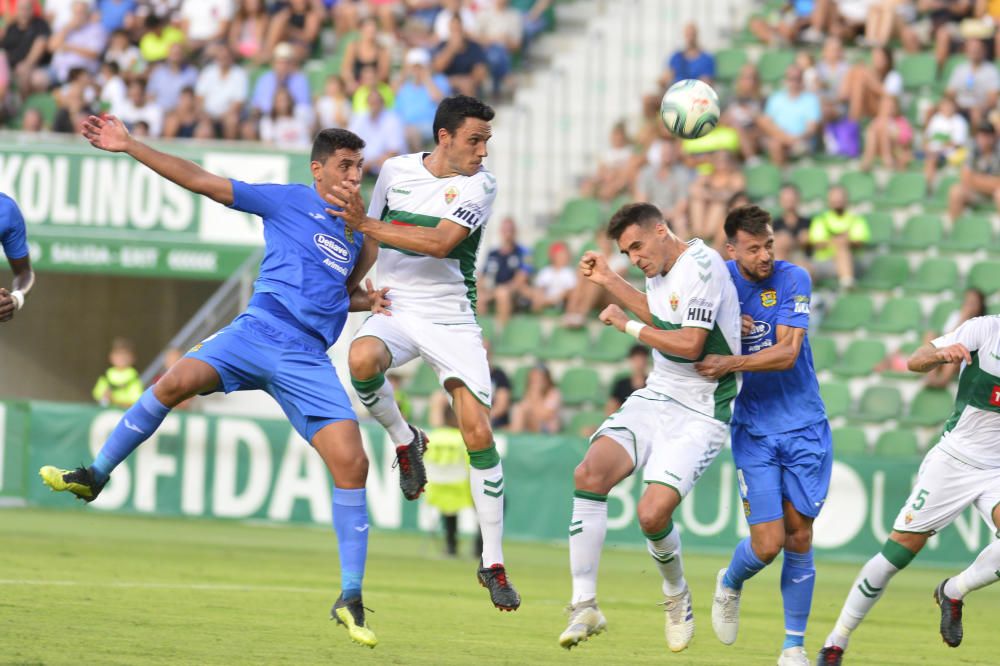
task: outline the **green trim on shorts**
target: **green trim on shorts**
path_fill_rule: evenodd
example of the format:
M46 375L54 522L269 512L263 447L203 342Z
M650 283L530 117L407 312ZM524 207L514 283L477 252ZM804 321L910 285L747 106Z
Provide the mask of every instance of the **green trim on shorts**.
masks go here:
M643 530L642 533L649 541L657 541L661 540L670 534L675 527L671 518L664 529L655 533L648 533Z
M607 502L608 495L581 490L574 490L573 497L598 502Z
M355 337L352 341L352 345L354 341L366 338L372 338L377 340L383 344L383 346L390 357L390 362L388 368L392 368L396 367L394 364L394 357L388 343L382 338L373 334L365 334Z
M648 485L654 484L664 486L675 490L682 500L684 496L679 489L675 486L665 482L656 480L647 480L642 482Z
M914 558L917 554L890 538L888 538L882 548L881 553L892 565L901 570L907 566Z
M635 433L630 428L623 426L605 426L596 431L590 440L591 445L602 436L607 436L602 434L609 430L625 431L629 433L632 438L633 452L633 458L634 462L633 467L628 476L632 475L638 467L637 440ZM616 443L622 445L616 439L609 437Z
M483 400L468 384L465 380L457 376L449 375L439 381L443 389L448 381L453 379L460 382L462 385L476 400L478 402L489 410L490 410L492 406L491 404L492 400L488 403Z

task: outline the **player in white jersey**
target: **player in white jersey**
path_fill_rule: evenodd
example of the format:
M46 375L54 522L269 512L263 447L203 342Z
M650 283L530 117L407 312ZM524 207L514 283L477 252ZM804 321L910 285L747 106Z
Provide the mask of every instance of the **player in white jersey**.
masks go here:
M402 491L409 500L417 499L427 481L422 456L427 436L403 419L384 372L420 356L435 370L442 386L449 393L469 455L471 488L483 538L483 557L477 575L497 609L513 611L520 606L520 597L507 578L502 551L504 479L489 420L492 392L488 361L477 319L475 263L483 231L496 197L496 180L483 166L494 110L473 97L457 95L441 101L434 120L435 150L390 158L382 166L366 213L359 192L338 189L328 201L345 210L338 212L352 227L381 244L377 264L380 287L389 289L391 309L373 314L357 333L348 355L352 382L362 403L386 430L396 446Z
M924 373L942 364L963 363L954 411L939 442L923 459L913 490L898 514L891 533L882 550L865 564L854 583L836 624L819 655L818 664L840 665L850 636L881 596L893 576L910 563L931 535L949 525L970 505L974 505L989 527L1000 535L1000 360L1000 315L972 318L955 330L918 349L908 360L909 370ZM963 638L962 617L963 599L966 594L1000 580L1000 541L993 541L967 569L941 583L933 593L940 610L940 633L947 646L957 647Z
M596 603L598 565L607 527L607 496L615 485L641 468L646 486L636 510L649 552L662 575L668 647L677 653L688 646L694 630L691 595L683 576L680 537L672 522L673 512L726 443L733 401L739 391L739 375L730 373L714 380L700 376L693 363L708 354L740 354L741 317L737 294L726 265L718 253L697 239L686 244L673 234L657 207L645 203L624 205L612 218L607 233L646 276L646 293L636 289L610 269L602 256L588 251L580 261L583 275L600 286L642 321L631 320L619 305L608 306L600 315L600 320L654 348L654 367L645 387L635 392L600 426L582 463L575 469L573 513L569 529L570 561L573 585L569 624L558 640L567 649L604 630L606 623Z

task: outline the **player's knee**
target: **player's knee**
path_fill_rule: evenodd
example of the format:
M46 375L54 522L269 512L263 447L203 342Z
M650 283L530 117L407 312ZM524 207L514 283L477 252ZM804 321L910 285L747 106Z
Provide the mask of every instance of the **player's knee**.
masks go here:
M785 543L784 534L766 534L753 537L751 541L753 552L761 561L767 564L771 563L780 553Z
M350 347L348 359L349 370L352 377L358 379L369 379L384 370L381 363L384 347L380 348L380 343L371 339L361 339L355 341Z
M363 454L350 457L339 465L338 476L343 478L347 482L363 488L367 478L369 467L369 463L367 455Z
M603 495L606 495L609 490L604 474L592 465L591 466L585 458L574 470L574 483L575 489Z
M790 552L801 553L808 552L812 544L812 529L808 527L803 527L792 531L786 535L784 547Z
M191 392L183 373L179 372L168 372L156 382L154 389L154 396L164 405L172 408L187 398Z
M640 527L645 534L653 534L664 530L669 522L670 518L669 512L662 507L650 502L640 501L637 510L637 515Z
M484 450L493 445L493 432L487 416L470 423L466 423L462 429L463 438L469 450Z

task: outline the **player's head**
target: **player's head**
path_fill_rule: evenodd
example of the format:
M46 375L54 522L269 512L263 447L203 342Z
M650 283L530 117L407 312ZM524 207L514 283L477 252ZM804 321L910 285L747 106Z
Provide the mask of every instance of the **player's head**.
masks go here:
M608 236L618 243L620 251L628 256L630 261L648 277L663 274L676 259L678 252L673 241L677 240L657 206L646 203L634 203L622 206L612 217L608 226Z
M846 189L840 185L836 185L831 187L828 193L828 204L831 209L838 214L843 214L847 207L848 203L848 195Z
M785 183L781 188L779 192L778 202L783 212L796 212L799 206L800 200L800 191L797 186L792 183Z
M766 279L774 272L774 238L770 214L754 204L733 209L727 215L724 225L727 241L727 248L730 258L734 259L742 274L753 281L760 281Z
M322 195L330 192L333 186L359 186L362 176L363 156L362 151L365 146L365 141L349 130L337 128L328 128L320 131L315 137L312 148L310 166L318 192Z
M116 368L125 368L132 367L135 362L135 355L134 346L130 339L118 337L112 340L111 348L109 354L109 363Z
M469 176L476 174L487 154L487 145L492 133L490 122L496 114L492 108L474 97L463 95L453 95L442 100L437 109L433 124L434 139L437 144L436 151L440 151L449 168L459 174Z

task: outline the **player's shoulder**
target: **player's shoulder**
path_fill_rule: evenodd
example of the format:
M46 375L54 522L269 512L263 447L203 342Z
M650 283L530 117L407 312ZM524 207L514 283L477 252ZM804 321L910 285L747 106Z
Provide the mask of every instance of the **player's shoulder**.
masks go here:
M496 187L496 178L486 167L481 165L478 171L470 176L463 177L465 187L477 187L481 184L486 193L492 193Z
M774 275L784 281L811 282L811 277L806 269L794 263L782 260L777 260L774 266Z
M4 193L0 193L0 226L6 226L21 222L23 219L20 209L14 199Z

